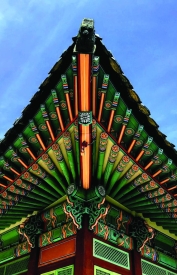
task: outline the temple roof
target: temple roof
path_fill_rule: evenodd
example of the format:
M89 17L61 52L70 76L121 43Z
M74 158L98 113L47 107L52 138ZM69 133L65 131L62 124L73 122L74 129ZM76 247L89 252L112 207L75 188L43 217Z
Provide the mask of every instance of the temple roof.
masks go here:
M79 51L76 47L78 36L73 38L73 43L61 56L49 73L49 75L40 86L37 92L23 111L21 116L8 131L0 144L0 190L1 194L0 203L0 230L6 230L11 225L21 221L36 211L41 211L59 199L65 196L67 188L73 183L87 189L92 188L98 184L102 184L106 191L107 199L123 205L129 210L141 215L165 230L175 238L177 233L176 225L177 199L177 181L177 152L174 147L158 129L158 125L150 115L148 108L142 104L141 100L122 71L120 66L104 45L101 38L96 34L94 42L95 47L91 65L92 72L79 70L78 64L83 60L78 59ZM85 78L89 77L91 85L91 110L78 112L77 106L76 87L80 78L81 71ZM82 161L86 156L88 147L90 151L88 167L89 171L89 185L84 185L83 180L84 176L81 172L84 168ZM91 139L81 141L81 131L79 125L84 125L82 131L86 126L91 125L90 131ZM81 96L78 88L77 97Z
M143 104L140 98L133 88L132 84L124 74L121 67L112 54L106 47L102 42L102 38L96 35L96 50L95 55L100 56L100 63L103 68L106 68L106 72L111 75L111 79L114 84L115 88L117 87L121 91L121 95L122 99L126 102L127 107L132 109L134 116L136 117L140 124L144 125L148 134L153 137L153 140L157 143L159 147L163 148L164 152L168 157L173 159L173 163L174 161L177 166L177 152L174 144L170 143L166 137L168 137L168 133L163 133L158 129L159 127L155 120L151 116L150 110ZM13 125L5 134L5 138L1 140L0 147L0 152L4 153L11 144L16 136L23 130L24 126L28 123L29 119L33 117L38 110L39 104L43 104L44 100L48 97L48 90L53 88L58 81L58 76L62 74L71 64L71 56L73 53L75 43L73 43L67 50L62 53L59 60L58 60L50 71L47 78L40 85L38 90L31 99L28 105L24 109L21 116L15 121ZM73 41L75 41L77 37L73 37Z

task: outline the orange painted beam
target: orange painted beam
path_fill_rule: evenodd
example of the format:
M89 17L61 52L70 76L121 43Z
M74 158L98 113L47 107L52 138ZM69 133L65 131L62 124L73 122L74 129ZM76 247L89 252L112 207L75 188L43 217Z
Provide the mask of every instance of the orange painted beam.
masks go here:
M109 117L109 122L108 126L107 131L110 132L113 119L115 111L116 110L111 110L110 119Z
M173 187L166 189L169 191L173 190L177 188L177 186L173 186ZM176 195L177 195L177 194L176 193Z
M4 178L9 181L12 182L14 181L10 178L4 175L3 178Z
M24 166L25 168L29 168L28 167L19 157L18 162Z
M69 93L66 93L65 95L68 109L70 121L74 120L73 119L72 111L71 106L70 100Z
M62 131L64 131L64 125L62 119L61 113L59 107L56 107L56 110L59 122L60 126Z
M87 147L83 147L83 151L81 155L80 156L81 169L80 171L81 175L81 179L83 186L84 189L88 189L90 188L91 178L92 173L91 172L91 168L92 150L92 146L90 145L92 141L92 137L90 133L91 131L91 126L89 125L87 126L79 125L80 135L80 142L81 144L86 141L87 141L88 144Z
M97 77L93 76L92 81L92 108L93 114L96 118L97 103Z
M154 177L158 175L163 171L161 169L159 170L155 173L151 176Z
M46 150L46 148L39 134L36 134L36 138L37 138L43 150Z
M91 76L91 55L87 54L79 54L78 57L78 80L79 98L79 111L91 111L91 97L90 99L91 84L90 80Z
M138 160L143 156L144 152L144 150L142 150L139 154L136 159L136 161L140 161Z
M101 93L100 105L99 109L98 120L99 123L101 121L101 117L102 113L104 100L105 96L105 93Z
M27 147L26 150L33 159L34 160L36 160L36 158L30 149L30 148Z
M74 85L74 113L76 117L78 114L78 90L77 81L77 77L75 74L73 79Z
M55 139L51 126L49 121L47 120L46 119L46 124L50 134L52 141L56 140Z
M166 179L160 182L160 184L163 184L169 181L169 178Z
M11 171L15 173L15 174L19 176L21 174L15 170L16 169L10 168Z
M118 143L119 145L121 141L126 127L127 126L123 125L118 139Z
M78 82L78 112L91 112L91 73L92 59L92 55L88 54L78 54L78 74L77 78ZM92 173L91 169L92 167L91 163L92 157L92 146L90 145L92 142L92 124L87 125L81 124L79 124L79 134L80 156L80 177L82 185L84 189L89 189L91 184L91 177Z
M128 153L130 153L136 142L136 140L132 140L132 141L128 149Z
M145 167L144 169L147 170L153 163L153 161L150 161Z
M4 187L5 189L7 186L1 183L0 182L0 186Z

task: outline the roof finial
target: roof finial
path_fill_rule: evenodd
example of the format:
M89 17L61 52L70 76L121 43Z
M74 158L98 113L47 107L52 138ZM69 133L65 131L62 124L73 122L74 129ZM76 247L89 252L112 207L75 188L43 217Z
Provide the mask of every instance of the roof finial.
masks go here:
M79 30L79 32L77 36L76 45L74 49L74 51L80 52L83 53L93 53L95 50L95 36L94 23L93 19L89 19L85 18L82 21L81 26Z

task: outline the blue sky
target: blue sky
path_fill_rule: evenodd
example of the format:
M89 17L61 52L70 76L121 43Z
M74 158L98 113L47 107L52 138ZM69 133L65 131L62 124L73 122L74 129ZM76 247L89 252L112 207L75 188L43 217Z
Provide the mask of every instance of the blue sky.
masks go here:
M61 54L72 42L71 38L77 34L81 22L84 17L93 18L95 21L95 26L96 32L103 38L103 42L112 53L120 65L124 73L127 77L140 97L142 103L148 107L151 113L151 117L159 124L159 130L166 134L169 141L177 146L177 90L176 92L177 80L177 4L176 0L158 0L154 1L146 0L99 0L95 1L91 0L14 0L1 0L0 11L0 121L0 138L3 138L7 130L12 127L15 120L20 116L23 109L27 104L47 75L51 68L58 59Z

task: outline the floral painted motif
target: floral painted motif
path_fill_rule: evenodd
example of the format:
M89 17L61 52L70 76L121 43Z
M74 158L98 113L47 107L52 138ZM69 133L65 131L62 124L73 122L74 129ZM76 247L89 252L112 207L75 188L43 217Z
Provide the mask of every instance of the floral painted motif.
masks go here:
M43 160L47 166L49 170L53 170L55 167L52 161L47 153L44 153L41 158Z
M156 262L158 257L158 254L156 250L146 245L144 245L144 246L141 250L141 255L144 257Z
M57 114L54 112L50 112L49 115L51 120L57 120Z
M41 235L40 234L39 241L39 246L41 247L51 244L53 242L52 235L52 231L50 231L45 233Z
M27 140L31 143L38 143L38 142L37 138L32 136L33 137L31 137Z
M78 117L78 123L84 125L88 125L92 123L92 112L88 112L90 111L86 112L79 112Z
M133 248L133 239L130 237L124 234L122 234L118 237L117 242L118 246L121 247L126 248L124 249L132 250Z
M15 202L19 201L19 196L10 192L4 191L5 192L1 193L1 195L3 198L11 201L12 200Z
M106 240L108 240L109 234L110 234L109 229L109 228L106 224L99 222L98 222L94 229L94 233L97 235L102 237Z
M38 178L31 174L32 173L26 172L22 175L22 179L24 179L24 180L34 184L34 185L38 185L39 183L39 182ZM20 180L19 178L16 182L18 186L19 185L20 186L21 184L22 188L24 188L26 189L27 184L26 182L22 182L21 178ZM32 185L27 185L30 186ZM28 186L27 188L29 188Z
M42 213L41 217L44 223L44 230L47 231L45 230L50 230L51 228L55 228L57 223L57 219L53 208L50 208L52 209L46 211Z
M124 234L121 234L117 231L116 231L107 225L101 222L98 222L94 229L94 234L95 234L100 237L117 245L126 249L131 250L133 249L133 239L130 237Z
M77 228L77 229L81 229L82 227L82 219L83 215L85 212L85 210L82 202L78 201L77 200L74 204L72 201L71 202L68 196L67 198L67 202L64 202L63 205L63 210L66 215L66 221L67 221L71 218L73 222Z
M138 190L141 192L145 192L156 189L157 187L158 189L158 184L156 183L152 180L151 182L150 180L150 182L146 184L142 184L142 185Z
M66 101L62 100L60 102L60 106L61 110L66 110L67 108L67 106Z
M118 154L119 150L119 146L115 145L114 144L111 148L110 154L108 160L110 163L114 163Z
M76 226L75 226L73 222L69 222L57 228L44 233L39 236L39 247L42 247L50 244L55 242L69 237L76 234L77 232Z
M139 147L143 145L143 140L137 140L135 144L135 147Z
M22 256L23 255L27 254L31 252L31 248L30 244L26 241L27 242L24 242L18 245L17 246L15 249L15 256L18 257Z
M126 179L130 179L139 169L138 165L134 164L132 166L128 171L125 176Z
M129 233L129 227L132 221L132 217L128 214L127 213L122 211L122 210L119 211L119 215L116 219L117 229L119 232L123 232L127 234Z
M135 238L136 238L137 244L137 251L140 252L148 241L154 238L154 236L155 232L153 228L148 225L145 221L139 218L134 218L132 222L130 227L130 231L129 231L131 236Z
M101 203L92 203L90 207L89 220L89 229L93 230L95 226L96 226L100 219L101 220L106 224L106 217L110 209L110 205L109 204L105 204L105 198L104 198L99 202Z
M39 130L42 131L48 131L47 126L44 124L40 124L38 127Z
M134 186L136 187L150 180L150 177L145 173L143 173L135 179L133 183Z
M23 235L26 239L28 243L31 248L34 248L36 244L36 238L40 233L41 235L43 226L42 220L40 216L34 215L36 216L32 216L26 220L22 225L21 223L18 229L19 234Z
M75 140L77 140L78 142L79 138L78 127L78 120L76 119L74 123L74 134Z
M165 192L166 191L162 188L158 188L157 190L153 191L147 193L147 197L149 198L153 198L159 196L159 195L163 195Z
M126 128L125 133L126 135L130 136L134 135L134 130L131 128Z
M63 161L63 156L60 149L59 145L56 143L55 142L52 146L52 149L58 161Z
M153 151L151 150L145 150L144 155L145 156L149 156L153 155Z
M124 155L119 163L117 167L118 172L122 172L127 164L128 164L130 159L129 158L127 155Z
M123 122L123 117L120 115L115 115L114 118L114 122L120 124Z
M106 110L110 110L112 105L112 102L110 101L105 101L104 107Z
M106 132L102 132L100 135L100 141L99 150L102 152L104 152L106 149L108 138L108 134Z
M96 140L96 121L94 118L92 121L92 139L95 140Z
M44 178L46 177L46 172L44 171L43 170L37 163L34 163L31 168L32 171L36 172L39 177Z
M63 133L63 138L65 147L67 151L71 151L72 149L72 145L70 132L68 131L67 131Z
M17 188L16 186L12 185L8 188L9 191L18 195L20 195L24 196L28 193L23 189Z

